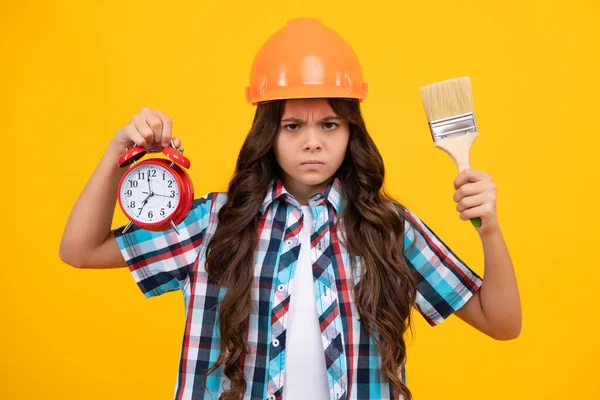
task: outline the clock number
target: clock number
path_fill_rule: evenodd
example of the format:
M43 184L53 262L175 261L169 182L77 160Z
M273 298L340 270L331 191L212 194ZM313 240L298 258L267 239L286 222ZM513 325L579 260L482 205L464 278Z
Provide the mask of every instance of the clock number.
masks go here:
M149 176L152 177L156 177L156 170L152 170L149 172Z
M168 209L169 208L172 208L172 205L170 200L167 204Z
M152 211L149 211L148 214L148 218L153 218L153 214Z
M138 187L138 181L134 181L130 180L129 179L130 187Z
M164 208L161 208L160 212L160 216L164 216L165 215L165 211Z
M171 196L169 197L174 198L175 196L175 191L173 190L169 191L171 192Z
M138 179L141 180L145 180L145 172L139 171L138 174Z
M172 186L173 181L171 180L169 180L168 183L168 187L171 188Z
M126 191L126 195L127 197L131 197L132 196L132 192L130 189Z
M131 201L130 204L130 208L135 208L135 201Z

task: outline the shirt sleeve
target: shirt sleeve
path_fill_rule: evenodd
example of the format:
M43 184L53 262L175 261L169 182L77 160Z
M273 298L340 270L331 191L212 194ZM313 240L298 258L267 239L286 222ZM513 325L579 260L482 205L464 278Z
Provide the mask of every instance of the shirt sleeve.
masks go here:
M420 218L406 208L404 212L405 222L405 233L404 242L405 258L415 277L417 288L416 307L431 326L438 325L467 302L481 286L483 280L459 258Z
M194 200L191 210L184 220L178 225L179 235L172 229L157 232L145 230L133 225L126 233L122 233L124 225L113 230L119 248L135 281L146 298L181 289L192 270L199 253L211 215L213 192L205 196Z

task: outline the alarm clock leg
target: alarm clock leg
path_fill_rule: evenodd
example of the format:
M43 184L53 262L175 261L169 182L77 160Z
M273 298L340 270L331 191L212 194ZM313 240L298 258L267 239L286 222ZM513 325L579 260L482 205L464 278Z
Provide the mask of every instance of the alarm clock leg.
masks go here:
M126 226L122 231L123 235L133 224L133 223L134 222L130 221L129 222Z
M172 227L176 232L179 236L179 231L175 224L174 224L173 220L170 220L170 223Z

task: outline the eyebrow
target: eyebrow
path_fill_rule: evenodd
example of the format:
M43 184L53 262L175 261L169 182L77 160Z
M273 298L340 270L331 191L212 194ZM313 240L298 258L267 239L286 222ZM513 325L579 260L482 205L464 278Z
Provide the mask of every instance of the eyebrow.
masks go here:
M306 123L306 121L299 118L292 117L288 117L281 120L282 124L283 122L302 123ZM333 120L340 120L342 119L338 116L333 115L325 117L319 121L317 122L327 122Z

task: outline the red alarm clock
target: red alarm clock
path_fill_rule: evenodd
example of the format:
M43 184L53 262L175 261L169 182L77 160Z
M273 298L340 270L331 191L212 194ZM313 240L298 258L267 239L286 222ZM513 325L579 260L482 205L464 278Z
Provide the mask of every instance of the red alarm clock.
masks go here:
M171 140L171 146L165 147L161 150L148 150L142 146L138 146L128 149L119 157L118 162L119 167L123 167L133 164L121 179L118 188L118 201L121 208L130 221L121 233L125 233L133 224L143 229L151 231L162 231L172 228L179 234L177 227L190 212L194 197L194 191L192 182L185 169L190 169L190 161L183 155L183 149L177 150ZM153 158L138 162L147 152L157 152L160 151L172 161L162 158Z

